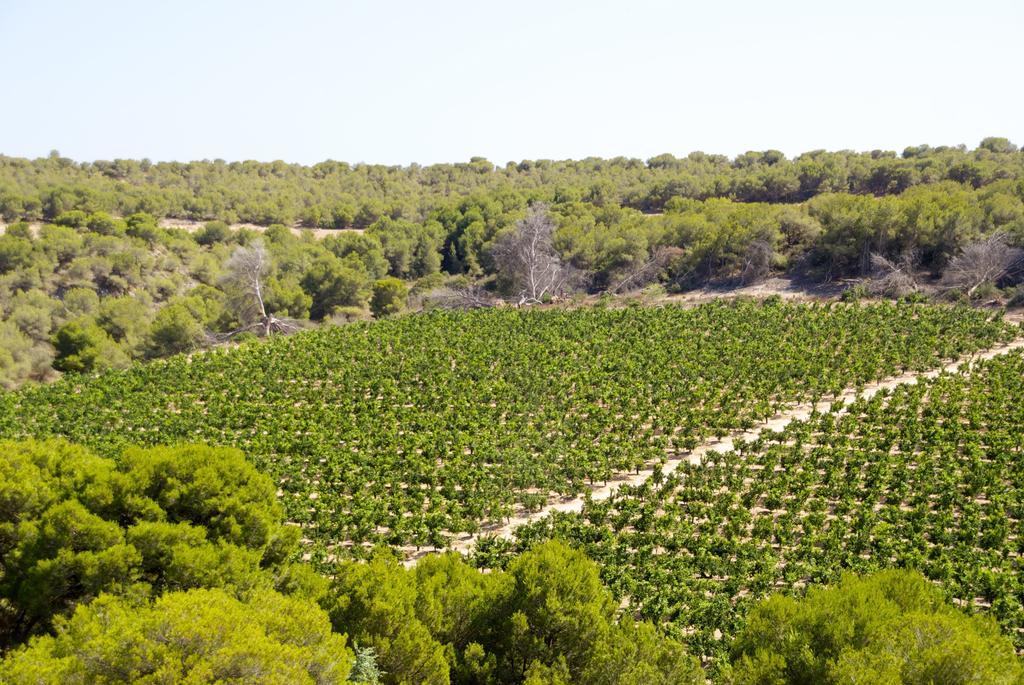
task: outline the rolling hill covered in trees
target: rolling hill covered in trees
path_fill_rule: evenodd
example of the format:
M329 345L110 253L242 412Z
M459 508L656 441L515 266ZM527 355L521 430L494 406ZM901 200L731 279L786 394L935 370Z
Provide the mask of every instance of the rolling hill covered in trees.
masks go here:
M969 242L996 231L1019 244L1024 230L1024 154L1005 138L986 138L977 149L918 146L896 153L810 152L790 160L777 151L749 152L732 159L697 152L680 159L667 154L647 160L526 161L499 168L480 158L466 164L396 167L326 162L310 167L278 163L227 162L157 163L122 160L78 164L56 156L35 160L0 157L0 215L7 221L54 221L72 211L83 226L97 212L123 217L134 215L346 229L374 228L397 278L433 272L479 276L496 272L491 250L496 239L522 218L529 204L549 205L558 227L555 245L563 259L586 273L589 290L609 289L664 247L680 250L665 262L667 280L681 288L707 279L758 278L769 270L807 272L821 279L868 274L873 253L894 261L912 257L916 266L938 273ZM395 256L394 251L414 252L412 259Z
M976 148L913 146L898 153L880 150L865 152L812 150L791 160L777 150L747 152L733 159L696 151L680 159L668 153L648 159L525 160L500 166L480 157L466 163L400 167L327 161L309 167L281 162L226 162L222 160L183 163L122 160L77 163L54 152L47 158L34 160L0 157L0 215L7 221L53 219L67 210L102 211L125 216L142 211L155 216L263 224L283 223L326 228L367 227L382 216L423 222L432 211L471 196L492 196L503 202L519 197L555 203L585 202L599 206L618 205L647 212L663 211L671 198L702 200L723 197L741 202L798 203L827 192L877 196L898 194L914 186L949 180L976 188L1023 176L1024 162L1016 145L1004 138L989 137Z
M1006 139L988 138L975 150L921 146L894 153L811 152L790 160L775 151L745 153L733 159L697 153L681 158L522 162L497 168L484 160L452 165L388 167L327 162L312 167L254 162L149 163L124 160L78 164L56 156L35 160L0 157L0 215L8 222L0 241L0 385L10 388L29 380L48 380L63 372L85 372L206 347L245 335L290 332L314 323L381 317L434 305L464 307L556 299L579 293L621 294L651 287L673 293L708 284L743 285L780 273L807 283L856 281L850 296L937 297L954 300L1020 302L1019 284L1024 274L1024 154ZM320 241L293 225L338 229ZM192 231L160 223L168 217L200 221ZM260 231L228 228L239 219L264 225ZM530 231L544 249L524 254ZM524 273L547 273L545 283L526 283Z

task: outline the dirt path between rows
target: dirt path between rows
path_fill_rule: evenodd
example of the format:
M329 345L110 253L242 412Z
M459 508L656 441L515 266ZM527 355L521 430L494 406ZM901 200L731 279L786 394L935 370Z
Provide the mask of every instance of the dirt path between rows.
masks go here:
M766 431L779 432L794 421L807 420L816 408L819 412L828 412L834 407L844 408L859 397L869 399L883 390L891 390L898 386L934 378L944 372L953 373L977 361L990 359L1024 347L1024 337L1011 342L966 355L958 360L925 372L909 373L888 378L865 385L861 390L849 389L835 399L819 401L816 406L809 403L796 405L749 430L739 430L721 439L706 440L692 450L671 455L662 465L662 473L667 475L678 469L681 464L700 465L707 454L732 452L738 440L753 441ZM504 539L513 539L515 528L538 520L555 512L581 513L585 500L583 496L573 498L550 504L535 512L513 516L504 523L487 526L477 535L463 534L453 539L449 549L467 555L479 539L488 535ZM606 500L625 485L639 486L654 474L653 465L636 473L621 474L603 486L595 486L590 491L590 498L595 501ZM411 554L404 563L408 567L412 566L421 558L433 552L422 550Z

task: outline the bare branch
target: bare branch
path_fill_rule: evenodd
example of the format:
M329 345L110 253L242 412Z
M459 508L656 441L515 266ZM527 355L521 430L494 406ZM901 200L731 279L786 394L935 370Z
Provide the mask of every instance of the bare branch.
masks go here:
M474 285L463 287L441 287L430 292L426 297L426 301L431 305L438 308L450 310L466 310L492 307L496 304L493 296L481 287Z
M235 330L216 336L217 341L223 342L246 332L252 332L264 337L277 333L285 334L295 332L301 328L300 322L293 319L276 317L272 312L268 312L265 300L265 284L273 269L271 258L262 241L257 240L246 246L239 246L225 265L225 273L221 280L222 288L228 297L228 306L242 326Z
M865 283L870 293L877 296L894 297L901 297L918 290L918 284L914 274L918 263L918 254L912 251L903 254L897 263L879 254L875 253L871 254L870 260L872 275Z
M739 277L742 284L747 285L753 284L761 280L768 275L771 269L775 251L770 242L762 239L758 239L751 242L744 256L744 265Z
M621 292L628 286L634 289L643 287L658 277L659 273L683 252L681 248L670 246L663 246L656 249L649 259L633 270L614 287L608 291L614 294Z
M222 289L228 294L229 305L241 321L257 318L264 319L267 315L264 299L264 281L272 271L272 262L262 242L258 240L247 246L238 246L225 265L225 272L221 279Z
M993 284L1001 279L1020 271L1024 256L1024 252L1017 248L1011 247L1004 233L994 233L986 238L967 245L963 249L960 254L952 259L943 275L942 282L947 289L959 288L964 290L968 297L972 296L979 287L989 283Z

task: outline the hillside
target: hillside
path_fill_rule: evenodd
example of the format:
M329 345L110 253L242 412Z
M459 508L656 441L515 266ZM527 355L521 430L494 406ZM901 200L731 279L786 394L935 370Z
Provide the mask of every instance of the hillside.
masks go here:
M912 369L923 369L1012 336L1011 328L976 310L906 305L794 305L741 303L683 307L530 311L504 310L411 316L389 321L327 329L200 355L178 357L96 377L69 377L51 386L0 396L0 436L63 436L112 454L129 445L198 442L239 447L277 481L289 517L303 527L317 559L335 558L349 542L444 547L452 534L472 533L520 508L536 509L553 497L576 495L620 472L643 468L706 438L756 424L788 404L830 396L850 387Z
M21 385L215 346L241 334L260 335L423 309L559 302L592 295L615 297L643 292L693 299L730 292L770 293L763 285L777 278L828 297L895 299L1014 306L1024 303L1024 154L1006 139L987 138L975 149L918 146L896 153L810 152L790 160L772 150L727 157L695 153L684 158L520 162L499 169L482 159L463 165L388 167L327 162L315 166L210 162L156 164L126 160L78 164L58 156L33 161L0 156L0 339L0 388ZM530 230L543 246L523 262ZM239 271L251 257L259 266L255 282ZM545 281L528 283L528 273L546 273Z

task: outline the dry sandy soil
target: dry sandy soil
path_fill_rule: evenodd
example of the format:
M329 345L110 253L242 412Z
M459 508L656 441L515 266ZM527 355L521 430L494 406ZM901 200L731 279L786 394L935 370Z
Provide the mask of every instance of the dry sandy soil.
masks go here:
M686 304L696 304L726 297L748 297L756 299L778 296L786 300L799 301L813 301L837 298L847 286L847 282L834 282L829 284L805 285L793 279L782 277L770 277L751 285L732 287L704 287L676 295L665 296L664 301Z
M363 229L348 228L344 229L314 229L291 225L290 230L295 236L311 235L318 239L328 236L348 232L362 233ZM158 223L160 227L182 229L192 233L202 229L206 222L180 219L161 219ZM247 229L256 232L265 232L267 227L249 223L236 223L229 226L233 230Z
M318 239L328 236L346 232L362 233L363 229L350 228L346 229L313 229L296 226L290 226L290 230L295 236L310 235ZM207 222L178 219L161 219L157 222L160 227L181 229L193 233L201 229ZM266 231L268 227L247 223L237 223L229 225L232 230L245 229L261 233ZM33 221L30 225L30 230L37 235L41 224ZM0 222L0 235L4 234L8 224Z

